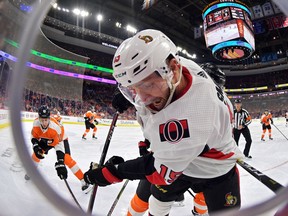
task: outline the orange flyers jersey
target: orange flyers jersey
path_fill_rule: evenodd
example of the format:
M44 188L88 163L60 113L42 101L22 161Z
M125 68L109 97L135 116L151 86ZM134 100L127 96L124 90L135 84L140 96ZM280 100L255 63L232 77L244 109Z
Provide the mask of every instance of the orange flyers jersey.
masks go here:
M272 119L272 116L270 112L268 115L263 114L261 118L261 123L266 124L264 125L269 125L270 123L270 119Z
M53 118L49 118L52 119L54 122L54 118L60 126L61 128L61 141L68 138L65 134L64 131L64 127L62 121L62 117L58 114L53 115Z
M89 119L92 124L94 120L98 118L98 119L102 117L98 115L94 112L92 113L91 111L87 111L84 115L84 117L90 118Z
M84 115L84 117L87 117L90 121L92 123L94 119L94 115L91 111L87 111Z
M57 122L57 120L52 117L51 119L50 117L50 122L48 128L46 129L42 129L40 122L38 118L35 119L33 123L33 127L31 132L32 138L35 138L39 140L40 138L44 138L48 140L48 145L53 147L57 145L62 139L62 130L60 126Z

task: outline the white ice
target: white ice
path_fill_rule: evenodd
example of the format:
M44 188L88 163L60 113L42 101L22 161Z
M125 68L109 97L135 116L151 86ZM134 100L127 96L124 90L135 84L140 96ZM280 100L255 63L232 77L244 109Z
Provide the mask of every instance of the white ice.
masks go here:
M49 202L36 188L31 180L29 181L24 180L25 171L17 156L10 127L0 129L1 142L0 149L0 166L1 170L0 177L0 202L1 210L0 215L6 216L22 215L20 216L41 215L66 215L53 207ZM268 140L267 133L265 142L260 142L261 130L261 124L258 122L253 122L250 126L253 141L250 153L253 157L253 159L245 161L284 186L288 184L288 142L273 126L272 133L274 140ZM91 161L98 162L103 148L109 127L105 126L99 126L97 133L98 140L92 140L91 131L87 136L87 141L82 141L81 137L84 130L84 125L69 124L65 124L65 129L68 135L72 156L85 173ZM143 139L140 128L138 127L116 127L110 145L106 159L114 155L119 155L126 159L131 159L138 156L138 149L137 145L138 141ZM273 192L239 166L241 183L242 205L243 208L265 200L273 196ZM56 158L54 150L51 150L38 168L41 173L49 182L56 191L73 205L75 204L63 181L59 179L54 168ZM99 188L96 197L93 215L103 216L107 214L113 202L124 182L117 184ZM120 199L112 215L118 216L125 215L130 201L134 194L137 186L137 181L130 181ZM76 197L80 203L83 209L87 209L90 196L90 194L84 194L81 190L79 181L68 169L68 181ZM191 215L191 211L193 204L191 194L185 193L185 207L173 207L170 216L185 216ZM32 122L24 122L23 129L26 136L27 147L32 151L32 147L30 143L30 133L32 126ZM288 137L288 127L285 127L285 123L282 119L274 124ZM275 214L276 208L261 215L265 216L270 216ZM244 148L244 140L241 135L240 144L240 149Z

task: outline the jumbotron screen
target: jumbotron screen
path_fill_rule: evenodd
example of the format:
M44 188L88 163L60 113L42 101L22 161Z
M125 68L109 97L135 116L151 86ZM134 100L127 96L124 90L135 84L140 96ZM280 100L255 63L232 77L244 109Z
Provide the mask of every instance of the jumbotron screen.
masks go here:
M205 39L207 48L214 50L215 53L213 53L214 57L220 60L242 60L250 56L255 49L255 44L253 28L251 20L251 13L247 6L240 2L231 0L227 1L223 0L219 0L212 3L205 8L203 12L204 34ZM216 47L221 47L221 52L226 51L230 50L229 53L234 50L238 50L238 54L233 54L227 58L227 54L225 55L216 55L218 50L212 49L217 45L229 41L241 41L246 43L236 43L239 44L245 44L245 47L246 51L240 52L243 47L228 47L225 51L225 47L221 46ZM251 52L245 52L249 49L251 48ZM246 47L247 43L249 47Z

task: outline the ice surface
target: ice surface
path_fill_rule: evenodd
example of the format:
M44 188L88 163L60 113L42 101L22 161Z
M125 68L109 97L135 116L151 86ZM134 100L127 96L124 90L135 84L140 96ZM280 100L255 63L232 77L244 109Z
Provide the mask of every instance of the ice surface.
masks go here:
M10 129L9 127L0 130L1 141L0 150L0 166L1 170L0 177L0 187L1 191L0 196L1 215L10 216L19 215L23 216L38 215L51 215L56 216L64 214L51 205L47 199L39 192L33 184L33 179L28 181L24 180L25 171L17 156ZM250 153L254 158L246 162L285 186L288 182L288 141L273 127L272 129L273 141L268 140L264 142L259 141L262 132L260 122L253 122L250 126L251 133L253 141ZM73 159L77 162L84 172L87 170L91 161L98 162L103 148L109 127L99 126L97 133L98 140L92 140L92 136L91 131L87 136L87 141L82 141L81 136L85 129L84 125L65 124L65 129L68 136ZM112 139L108 152L107 159L114 155L119 155L126 159L131 159L138 156L138 149L137 145L138 141L143 139L140 128L136 127L116 127ZM239 166L241 181L242 207L246 207L265 200L273 196L274 193ZM54 164L56 160L55 152L52 149L39 166L38 169L57 192L74 206L75 204L63 181L59 179L54 168ZM124 182L117 184L99 188L96 197L93 215L106 215ZM125 215L130 201L134 194L137 186L137 181L130 181L122 195L112 215L118 216ZM83 209L87 209L90 196L85 194L81 190L81 185L79 180L68 170L68 181L75 195ZM185 207L173 207L170 216L190 216L193 203L191 195L186 192L185 197ZM30 133L32 126L32 122L24 122L23 126L28 147L32 153L32 148L30 142ZM280 121L275 123L278 128L288 137L288 128L284 126L284 121ZM274 215L275 209L261 215L265 216ZM241 135L240 142L240 148L244 149L244 140Z

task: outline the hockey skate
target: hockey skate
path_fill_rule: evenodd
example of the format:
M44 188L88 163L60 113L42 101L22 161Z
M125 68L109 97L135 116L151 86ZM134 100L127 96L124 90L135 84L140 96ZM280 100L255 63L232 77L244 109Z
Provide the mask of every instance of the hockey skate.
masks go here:
M273 138L271 137L269 137L269 140L273 140Z
M92 139L97 140L97 137L93 136Z
M82 191L86 194L90 192L93 187L91 186L93 185L90 185L83 180L85 179L82 179L81 182L81 187Z
M82 140L86 141L88 139L86 137L82 136Z
M261 138L261 141L265 141L265 139L263 138Z

